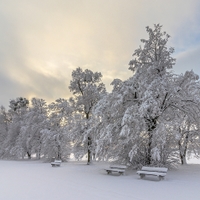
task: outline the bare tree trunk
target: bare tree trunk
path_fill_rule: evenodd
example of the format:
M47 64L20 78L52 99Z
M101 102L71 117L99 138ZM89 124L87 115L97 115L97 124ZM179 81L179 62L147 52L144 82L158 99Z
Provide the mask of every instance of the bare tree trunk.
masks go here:
M151 132L147 134L149 134L148 148L147 151L147 165L150 165L151 163L151 159L152 161L151 157L152 143L152 139L153 135Z
M91 158L92 160L91 155L91 150L92 140L90 136L88 136L88 142L87 146L88 150L87 155L88 153L87 157L88 157L87 165L89 165L91 162ZM89 113L86 113L86 118L88 121L89 117Z
M59 144L58 146L58 150L57 159L60 160L61 160L61 148Z
M31 159L31 154L28 152L27 151L28 159Z
M41 145L42 145L40 140L40 145L39 149L37 153L37 157L40 161L41 155Z
M90 137L88 137L88 159L87 164L89 165L91 162L91 149L92 141Z
M186 160L186 156L187 152L189 139L190 123L189 123L186 131L184 132L183 133L179 127L179 131L181 135L180 141L179 139L178 143L179 147L179 152L181 163L182 165L187 164Z
M187 164L186 160L186 156L188 145L188 134L185 139L186 140L183 145L182 143L181 145L181 141L179 141L179 151L181 152L179 152L181 163L182 165Z
M157 123L157 118L159 117L154 117L156 118L151 119L153 118L147 119L146 117L146 121L148 128L148 137L147 152L147 156L146 161L147 163L145 164L150 165L152 161L151 150L152 152L152 143L153 135L153 131L156 127Z
M180 155L181 163L182 165L187 164L186 160L186 156L181 154Z
M39 148L39 150L37 152L37 159L40 160L41 156L41 148Z

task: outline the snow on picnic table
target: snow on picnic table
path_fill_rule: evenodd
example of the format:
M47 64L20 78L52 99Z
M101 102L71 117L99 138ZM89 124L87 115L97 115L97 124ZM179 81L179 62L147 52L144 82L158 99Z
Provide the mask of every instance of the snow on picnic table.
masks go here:
M176 170L169 170L164 180L158 181L158 177L147 177L142 180L136 173L136 171L127 171L126 175L120 177L118 174L108 175L104 169L110 165L107 163L94 163L88 166L85 162L72 162L62 163L60 167L51 167L50 163L45 163L41 161L4 161L0 160L0 200L80 200L130 200L200 200L200 194L199 188L200 184L200 164L191 164L183 166Z

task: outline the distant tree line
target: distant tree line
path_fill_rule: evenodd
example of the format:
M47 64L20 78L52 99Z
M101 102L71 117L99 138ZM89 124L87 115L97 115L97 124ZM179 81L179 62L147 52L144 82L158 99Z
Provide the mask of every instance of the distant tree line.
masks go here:
M66 161L72 152L76 159L80 159L87 154L88 164L93 160L106 160L137 167L145 165L160 166L174 166L180 163L185 165L187 156L194 156L199 157L200 153L200 134L199 130L200 120L200 86L199 77L192 71L187 71L183 74L177 75L172 72L172 68L175 64L175 59L170 56L174 52L174 48L167 48L167 43L170 36L165 32L161 32L162 26L156 23L153 29L149 27L146 28L149 38L140 40L144 44L133 52L133 58L129 63L129 69L132 73L131 77L124 81L115 78L111 84L113 88L112 92L108 93L101 79L102 77L101 73L92 71L87 69L83 71L80 67L72 72L72 79L70 83L69 88L73 95L70 99L57 99L55 102L48 104L42 99L32 98L30 102L25 98L20 97L10 101L8 112L2 105L0 112L0 157L3 159L22 159L27 158L31 159L33 155L39 159L41 158L49 160L54 157Z

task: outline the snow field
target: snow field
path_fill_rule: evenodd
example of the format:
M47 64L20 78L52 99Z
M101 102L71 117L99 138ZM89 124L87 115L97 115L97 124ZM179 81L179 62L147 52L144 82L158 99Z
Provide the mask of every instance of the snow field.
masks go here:
M50 163L44 163L41 161L0 161L0 181L0 200L80 200L84 200L88 199L95 200L162 200L200 200L200 194L199 190L200 180L200 165L194 164L183 166L176 170L169 170L164 180L158 181L157 177L147 177L142 181L136 173L137 172L132 170L127 171L126 175L122 176L117 175L107 175L103 169L109 165L108 163L94 163L88 166L85 162L72 162L62 163L61 167L51 167Z

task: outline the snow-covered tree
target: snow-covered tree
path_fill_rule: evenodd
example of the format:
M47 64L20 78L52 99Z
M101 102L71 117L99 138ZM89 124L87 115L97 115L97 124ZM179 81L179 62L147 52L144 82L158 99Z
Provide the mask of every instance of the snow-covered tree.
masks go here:
M10 120L11 118L8 129L8 133L3 145L4 153L3 157L7 157L5 158L12 157L18 157L19 154L22 156L23 152L21 151L21 144L19 148L18 145L19 143L17 142L19 138L21 126L25 119L25 114L26 114L29 103L29 101L25 98L20 97L13 100L11 100L10 103L9 107L10 107L9 113L10 117L11 115ZM17 149L15 148L20 149L20 154L19 151L16 151L16 150Z
M48 113L48 107L46 101L42 99L33 98L31 101L32 102L32 106L29 110L29 114L28 116L30 119L31 137L29 141L28 141L30 146L31 144L32 148L32 152L35 153L36 153L38 159L40 159L42 149L42 131L46 128L47 124L46 122Z
M149 40L140 40L144 43L144 47L137 49L133 55L134 58L130 61L130 70L134 72L134 76L123 82L116 79L112 83L114 87L111 97L111 104L107 107L111 107L111 112L109 119L112 123L107 126L110 130L106 131L108 138L116 138L114 144L112 145L117 146L117 141L120 141L121 147L116 157L120 157L125 162L122 158L130 159L130 162L139 155L139 160L145 164L150 164L152 159L153 143L153 133L156 128L158 128L158 119L164 110L167 96L167 89L170 83L171 75L166 71L174 65L174 59L170 56L173 51L172 47L168 50L166 46L169 36L165 32L162 34L160 25L155 25L154 30L148 27L146 28L149 35ZM112 131L114 133L113 137L108 136Z
M78 68L72 72L72 80L71 80L69 88L72 93L73 91L74 98L70 100L74 102L75 111L84 116L85 120L83 122L82 120L82 125L81 127L79 126L81 129L76 129L77 132L74 132L74 137L76 138L80 138L80 140L75 139L76 142L77 140L77 144L86 143L87 143L87 148L88 164L90 164L92 151L93 138L92 134L88 134L89 124L89 120L92 115L92 110L94 106L99 100L105 92L105 86L102 82L101 80L102 76L100 72L95 72L95 73L90 70L86 69L84 72L80 67ZM81 146L83 145L79 145L73 144L76 146Z
M8 133L8 129L10 118L9 114L8 113L4 107L2 105L0 108L0 158L4 153L3 145Z
M59 99L49 105L49 110L50 114L49 114L47 123L46 127L47 128L42 131L43 133L43 152L46 158L49 159L55 158L59 159L66 160L69 158L71 151L71 143L70 139L69 134L71 127L70 127L72 115L72 111L73 111L68 101L64 99Z
M154 148L154 135L158 135L156 133L159 127L157 126L160 124L159 119L168 108L168 103L171 87L170 83L171 77L167 70L172 68L176 61L171 56L174 50L173 48L167 48L167 44L169 36L166 32L161 32L162 27L158 24L154 26L154 29L147 27L147 31L149 35L149 39L147 40L142 39L141 42L144 43L143 49L142 47L134 51L133 58L128 65L130 65L129 69L134 72L134 82L139 84L138 92L140 97L137 107L139 104L138 114L139 114L144 125L147 139L146 152L146 164L151 164L152 160L152 156ZM126 123L126 115L124 120L124 126ZM128 114L130 113L130 110L127 110Z
M32 98L31 102L32 106L28 109L24 116L24 119L21 125L20 129L20 133L17 139L15 151L18 152L18 150L27 153L28 158L31 159L32 154L36 154L39 159L41 154L42 140L42 130L45 129L47 114L47 107L46 102L42 99L40 99ZM23 152L22 155L24 154Z
M20 97L17 98L12 100L11 99L9 107L11 108L11 111L14 111L19 115L24 112L25 109L26 111L28 104L29 106L29 102L26 98Z
M181 101L178 106L174 104L175 108L178 108L179 112L177 112L177 124L175 129L176 131L176 136L179 152L181 163L181 164L185 164L186 162L186 156L190 157L191 155L195 155L196 157L200 157L200 134L199 130L200 124L200 115L199 117L200 109L200 84L198 80L200 76L196 75L193 71L188 71L184 74L180 75L176 81L177 85L177 91L178 96L181 100Z
M191 98L192 93L189 88L194 86L194 80L195 74L189 73L188 75L187 88L183 89L183 84L181 87L181 76L175 76L170 70L175 63L175 59L170 56L174 50L173 48L167 48L167 43L170 36L165 32L161 32L162 25L156 24L153 29L147 27L147 31L149 36L148 40L141 40L144 45L135 51L131 60L129 69L133 72L133 76L124 82L116 78L113 82L113 91L97 105L95 112L101 117L101 122L95 127L100 127L101 136L98 142L98 154L106 155L105 149L112 149L111 154L107 157L123 162L130 163L137 166L144 165L170 165L178 162L179 158L177 153L176 142L175 125L178 118L178 114L182 113L197 119L198 102L197 98L198 94L193 91L196 94Z

